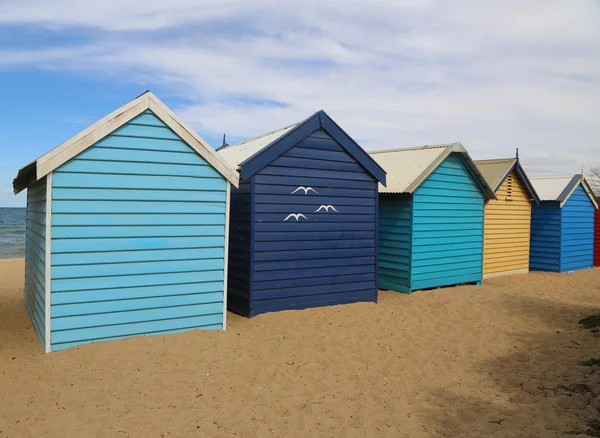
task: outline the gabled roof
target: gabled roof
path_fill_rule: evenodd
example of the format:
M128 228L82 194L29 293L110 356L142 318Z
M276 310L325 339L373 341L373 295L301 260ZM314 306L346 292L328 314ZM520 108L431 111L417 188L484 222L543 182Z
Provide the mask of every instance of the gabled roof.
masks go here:
M572 175L542 176L531 178L531 182L539 196L541 201L550 201L561 202L561 208L580 184L584 189L596 207L598 208L597 202L594 198L592 191L587 181L583 178L581 174L576 174Z
M589 185L596 199L600 199L600 176L598 176L594 174L585 177L585 178Z
M501 159L478 160L474 161L479 170L490 186L495 192L499 189L511 172L516 171L534 201L539 204L540 199L529 179L523 169L518 158L503 158Z
M227 160L232 165L238 166L243 162L288 132L300 123L296 123L245 141L236 144L224 146L217 150L217 153Z
M387 187L379 187L379 193L413 193L442 162L452 153L457 153L462 156L485 194L486 198L496 198L494 192L480 172L464 147L460 142L445 144L421 146L420 147L392 149L373 151L369 153L386 171L388 175L388 182Z
M83 151L145 111L150 110L231 183L237 187L239 183L239 177L236 171L230 167L228 163L217 154L212 147L180 119L162 102L151 92L147 91L123 106L98 121L19 170L17 175L13 182L13 189L15 194L20 192L36 181L42 178Z
M322 110L301 122L281 128L264 135L236 144L222 147L217 152L221 157L226 159L232 166L237 166L242 180L247 179L268 165L274 160L319 129L324 130L333 138L378 181L385 185L386 181L386 175L384 170L344 131Z

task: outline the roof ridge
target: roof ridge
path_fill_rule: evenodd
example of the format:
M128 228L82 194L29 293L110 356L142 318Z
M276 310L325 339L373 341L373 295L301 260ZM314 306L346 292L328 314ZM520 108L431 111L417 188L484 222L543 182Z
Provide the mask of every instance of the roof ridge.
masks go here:
M475 163L492 162L508 161L517 160L517 158L513 157L509 157L511 158L500 158L490 159L474 160Z
M568 178L573 178L579 176L581 176L581 174L564 174L560 175L541 175L528 177L531 179L549 179Z
M302 122L297 122L291 124L260 135L244 140L240 142L229 145L219 148L219 152L220 151L233 147L240 146L246 143L257 140L259 139L283 130L291 128L300 124Z
M415 146L411 147L401 148L397 148L381 149L368 151L369 154L374 154L390 152L394 152L414 150L432 149L437 148L445 148L454 147L461 144L460 142L455 142L451 143L446 143L430 145Z

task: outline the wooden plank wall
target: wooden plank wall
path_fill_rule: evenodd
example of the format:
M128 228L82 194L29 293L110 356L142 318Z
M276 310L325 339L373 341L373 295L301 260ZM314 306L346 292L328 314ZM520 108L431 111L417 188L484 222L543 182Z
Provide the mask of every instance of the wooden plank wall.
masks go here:
M240 182L239 188L232 187L231 192L230 230L229 247L228 290L228 298L227 305L230 310L245 316L250 316L251 306L251 291L252 287L251 280L251 242L252 208L251 181Z
M595 230L594 234L595 238L594 247L594 266L600 266L600 209L596 209L595 214Z
M480 188L460 156L452 153L423 183L415 192L413 200L413 236L411 286L412 290L452 285L464 283L476 283L482 281L484 205L484 196Z
M483 275L529 269L530 232L531 226L531 202L526 188L518 175L513 171L503 183L496 193L498 200L489 200L485 207L484 258Z
M45 329L46 325L45 316L45 307L46 285L45 277L46 257L46 177L29 186L27 190L27 199L25 273L24 300L27 312L31 319L36 334L43 348L45 348Z
M530 261L530 270L541 271L560 272L561 232L561 211L559 202L554 202L546 201L532 207L531 230Z
M318 130L253 176L253 203L254 207L252 269L252 315L275 310L296 309L361 301L377 301L376 233L377 183L371 175L330 136L324 130ZM297 220L289 214L302 214ZM313 189L305 192L300 186Z
M407 293L411 292L410 278L412 233L412 194L387 194L379 194L379 288L386 289Z
M563 206L561 210L561 221L562 225L561 234L561 271L569 271L590 268L593 266L594 251L594 218L595 208L591 200L581 185L579 185Z
M196 328L211 329L222 328L223 323L226 180L150 111L146 111L56 170L53 177L51 284L51 349L57 350L77 344L132 336L174 332Z

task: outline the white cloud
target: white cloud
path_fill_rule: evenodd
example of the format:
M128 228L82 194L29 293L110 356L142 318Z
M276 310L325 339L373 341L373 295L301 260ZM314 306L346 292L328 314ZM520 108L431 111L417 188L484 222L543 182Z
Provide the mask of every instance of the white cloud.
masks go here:
M597 119L600 85L600 6L594 0L463 1L289 2L260 1L105 1L89 6L77 1L56 0L51 7L44 2L17 2L0 4L0 24L38 26L66 33L84 28L92 31L93 37L81 45L71 41L33 50L18 48L0 51L0 66L53 68L93 75L112 75L116 81L139 78L155 83L190 102L175 109L202 134L227 132L229 137L249 137L304 118L323 108L368 149L398 147L461 140L477 159L511 155L518 146L525 165L532 173L577 172L581 163L600 164L600 124Z

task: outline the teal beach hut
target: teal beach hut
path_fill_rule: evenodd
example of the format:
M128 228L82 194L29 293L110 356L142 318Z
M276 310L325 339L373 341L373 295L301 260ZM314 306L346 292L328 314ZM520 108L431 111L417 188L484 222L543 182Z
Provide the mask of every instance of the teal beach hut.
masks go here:
M482 268L484 229L484 200L496 197L461 143L432 146L375 151L369 154L387 171L387 187L379 186L379 287L410 294L415 290L469 283L479 284L482 279Z
M63 349L74 345L141 335L168 333L192 329L224 329L226 324L227 239L230 185L238 186L238 177L207 143L196 134L150 92L146 92L21 169L13 182L14 193L27 190L25 307L45 352Z
M530 270L540 271L563 272L591 268L594 264L594 222L595 212L598 206L592 191L586 180L580 173L575 175L536 177L531 178L531 182L540 197L541 203L532 207L530 264Z

